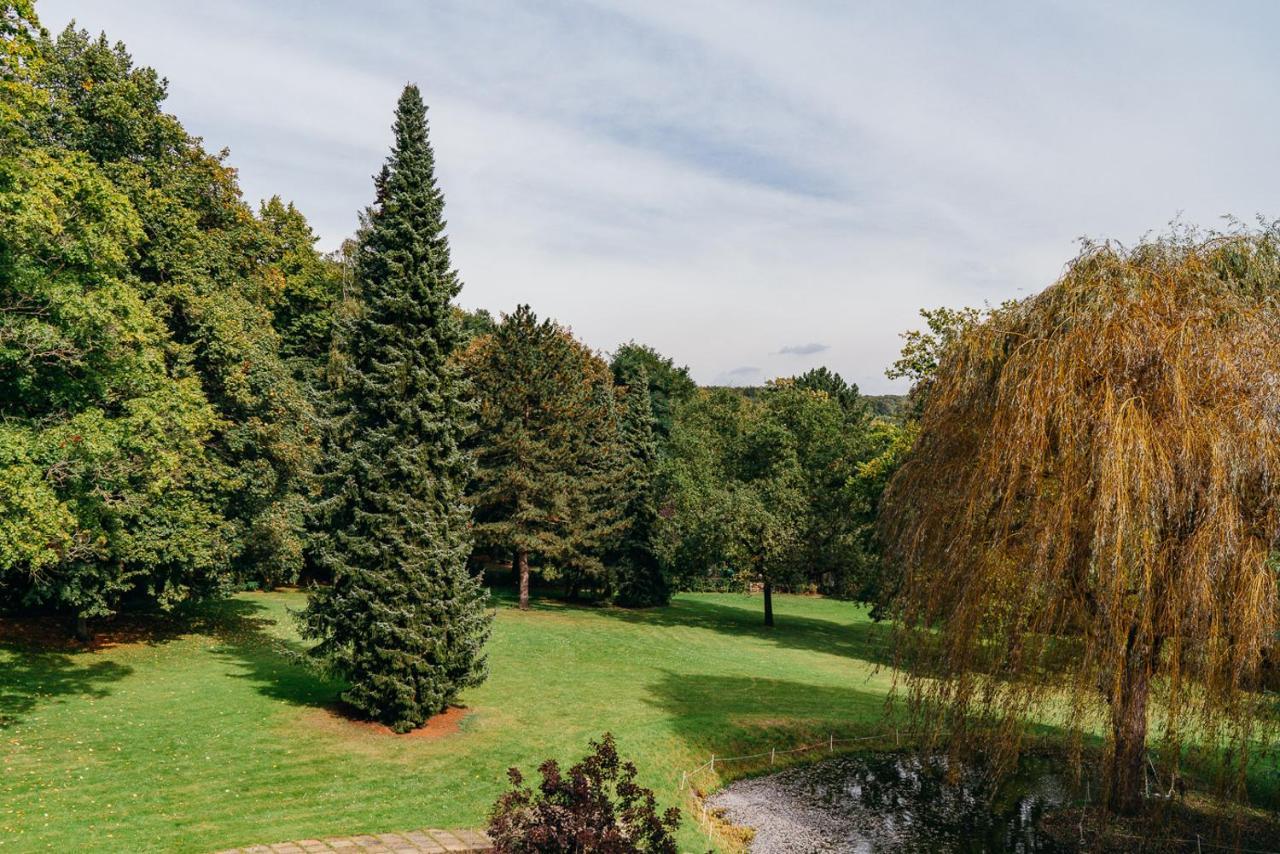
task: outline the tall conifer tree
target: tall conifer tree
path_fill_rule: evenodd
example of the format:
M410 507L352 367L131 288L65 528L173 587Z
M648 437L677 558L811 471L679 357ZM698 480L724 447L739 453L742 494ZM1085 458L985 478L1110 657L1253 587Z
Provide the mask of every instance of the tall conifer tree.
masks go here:
M658 457L658 448L648 375L643 365L637 365L624 374L625 392L621 432L627 460L624 492L627 528L621 543L616 601L626 607L641 607L669 604L670 590L652 543L658 514L654 486Z
M332 574L332 586L317 591L301 618L305 634L319 640L314 653L351 683L343 699L401 732L414 727L447 706L463 688L481 683L488 671L482 649L492 626L484 591L465 567L471 544L463 492L471 464L461 447L468 419L462 376L450 357L463 338L451 301L461 290L444 231L443 196L434 178L434 156L427 137L426 110L416 85L407 85L397 106L392 153L376 181L377 200L367 212L355 259L355 275L363 303L342 336L345 350L329 470L320 558Z

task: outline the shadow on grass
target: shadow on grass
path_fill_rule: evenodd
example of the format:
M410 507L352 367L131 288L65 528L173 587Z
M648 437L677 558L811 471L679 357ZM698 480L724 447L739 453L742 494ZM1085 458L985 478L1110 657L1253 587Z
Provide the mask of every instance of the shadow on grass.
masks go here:
M271 633L275 620L265 615L265 605L250 600L234 598L188 605L170 612L148 612L125 614L96 626L96 640L87 648L68 639L62 622L51 618L26 618L7 621L4 637L0 637L0 652L9 652L9 660L0 664L0 729L12 726L41 704L62 697L80 696L101 699L110 693L109 685L133 672L132 666L96 657L93 651L124 645L160 646L188 636L204 636L214 639L213 654L236 668L229 676L250 681L258 692L277 700L299 706L334 707L344 686L340 681L326 678L307 663L304 646Z
M260 614L267 609L261 603L238 598L203 603L192 608L189 616L199 633L212 637L217 643L212 650L220 659L236 666L240 671L228 674L234 678L248 680L260 694L291 705L335 709L339 704L339 695L345 686L341 681L325 677L307 659L305 645L282 638L269 631L276 621Z
M853 688L815 685L785 680L666 672L659 681L649 687L650 702L669 715L674 733L696 754L750 753L775 747L779 749L815 741L892 733L896 720L887 716L884 693Z
M776 614L776 625L771 628L763 625L760 613L749 609L697 599L682 598L663 608L632 610L617 608L597 609L600 613L625 622L666 627L686 627L710 630L733 636L760 639L780 647L830 654L863 661L880 666L892 666L894 662L893 629L889 624L864 621L849 623L783 613Z
M0 643L0 652L9 654L8 660L0 662L0 730L11 728L19 723L39 706L73 697L101 699L109 695L109 685L129 675L133 668L111 661L94 661L88 653L72 653L41 651L22 644Z

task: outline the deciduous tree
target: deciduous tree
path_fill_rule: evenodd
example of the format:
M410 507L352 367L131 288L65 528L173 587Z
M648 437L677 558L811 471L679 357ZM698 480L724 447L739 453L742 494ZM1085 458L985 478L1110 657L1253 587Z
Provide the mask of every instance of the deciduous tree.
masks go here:
M1280 324L1275 302L1280 280L1280 233L1272 229L1199 241L1183 235L1123 249L1110 245L1089 246L1059 281L1034 298L998 309L946 348L930 386L915 447L891 484L881 518L892 558L905 572L896 612L909 631L904 648L917 708L941 709L955 744L976 733L997 734L996 750L1016 750L1019 727L1052 701L1076 734L1101 724L1108 735L1108 800L1116 812L1133 813L1141 805L1149 719L1158 714L1166 763L1175 773L1184 740L1230 747L1241 777L1255 745L1258 665L1280 629L1276 567L1271 559L1280 526Z

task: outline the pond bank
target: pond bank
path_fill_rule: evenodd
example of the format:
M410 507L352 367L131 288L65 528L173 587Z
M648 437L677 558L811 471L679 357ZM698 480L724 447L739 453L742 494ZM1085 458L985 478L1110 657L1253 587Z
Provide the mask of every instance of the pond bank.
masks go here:
M981 774L966 768L955 783L946 782L946 758L883 753L846 756L730 784L709 798L707 804L731 823L756 831L750 849L753 854L779 854L798 851L825 852L944 851L956 852L1013 851L1052 854L1076 850L1055 840L1040 829L1040 820L1047 812L1070 803L1074 795L1060 763L1029 759L1015 775L993 790Z

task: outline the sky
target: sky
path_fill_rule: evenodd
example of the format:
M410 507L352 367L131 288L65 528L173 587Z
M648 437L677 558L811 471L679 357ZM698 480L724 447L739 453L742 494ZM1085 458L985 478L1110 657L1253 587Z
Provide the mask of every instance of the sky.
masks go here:
M279 194L305 212L327 250L352 233L389 144L392 110L406 81L424 92L464 307L503 312L527 302L604 353L631 339L652 345L708 384L753 384L825 364L870 394L906 390L883 375L922 307L980 305L1036 292L1056 280L1084 237L1132 242L1172 222L1221 227L1223 216L1280 218L1279 2L948 1L760 2L749 0L334 2L291 0L39 0L40 21L54 33L70 22L126 43L137 64L155 67L169 82L168 108L213 151L227 147L248 201Z

